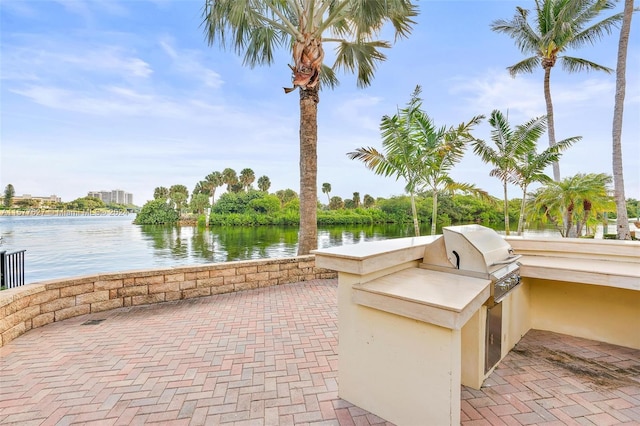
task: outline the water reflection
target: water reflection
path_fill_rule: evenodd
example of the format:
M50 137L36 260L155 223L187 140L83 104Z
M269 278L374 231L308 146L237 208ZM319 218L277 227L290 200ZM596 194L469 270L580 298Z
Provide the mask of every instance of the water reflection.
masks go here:
M273 226L257 227L215 227L208 229L201 227L189 227L145 225L140 227L144 239L149 241L156 257L171 257L175 259L195 259L208 262L219 262L265 258L288 257L297 255L298 227L277 227ZM361 242L411 236L412 228L404 225L388 225L342 226L318 228L318 247L325 248L340 245L356 244Z

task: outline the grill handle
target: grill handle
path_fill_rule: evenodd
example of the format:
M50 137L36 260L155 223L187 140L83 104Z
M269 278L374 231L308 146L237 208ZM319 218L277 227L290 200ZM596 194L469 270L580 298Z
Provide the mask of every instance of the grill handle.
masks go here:
M460 257L458 253L455 250L451 252L453 253L453 254L456 258L456 269L460 269Z
M521 255L514 255L510 256L506 259L494 262L491 266L497 265L510 264L519 259L523 256Z

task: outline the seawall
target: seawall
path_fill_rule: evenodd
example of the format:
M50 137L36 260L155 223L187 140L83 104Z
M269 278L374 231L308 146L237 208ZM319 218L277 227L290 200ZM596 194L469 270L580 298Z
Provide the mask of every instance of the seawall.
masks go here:
M149 304L214 295L309 280L335 278L337 273L327 269L315 268L315 255L297 257L240 261L191 266L100 274L38 282L0 292L0 347L29 330L76 316L124 307Z

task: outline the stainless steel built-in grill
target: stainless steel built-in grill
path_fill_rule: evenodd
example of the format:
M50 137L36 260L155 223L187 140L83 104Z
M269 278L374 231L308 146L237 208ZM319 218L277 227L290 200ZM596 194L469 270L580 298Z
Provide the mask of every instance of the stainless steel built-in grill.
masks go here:
M491 295L494 303L499 303L507 293L520 283L519 263L517 261L521 256L514 255L511 247L500 235L490 228L478 225L462 225L462 226L443 227L443 235L434 247L430 246L426 249L424 259L420 267L491 280Z
M489 372L501 359L502 329L502 300L511 290L520 284L520 266L517 260L521 257L514 254L512 248L501 236L491 229L478 225L443 227L443 236L426 248L421 268L431 269L480 278L485 278L491 281L490 296L485 304L487 308L485 335L485 373Z

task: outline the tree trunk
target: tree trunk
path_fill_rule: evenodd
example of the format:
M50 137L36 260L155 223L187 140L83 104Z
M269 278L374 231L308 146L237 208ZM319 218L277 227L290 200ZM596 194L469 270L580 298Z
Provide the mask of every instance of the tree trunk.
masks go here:
M437 224L437 218L438 196L438 192L434 190L433 192L432 213L431 235L435 235L436 234Z
M319 101L318 86L314 88L299 89L300 93L300 222L298 244L298 255L305 255L317 248L317 120L317 105Z
M414 228L414 235L416 236L420 236L419 221L418 223L417 211L415 203L415 197L413 192L411 192L410 195L410 199L411 203L412 213Z
M547 115L548 132L549 146L552 147L556 144L555 135L555 128L554 121L553 108L550 89L550 76L551 66L546 66L544 69L544 92L546 105ZM557 161L553 163L553 171L554 181L559 182L560 180L560 171L559 164Z
M623 174L622 151L621 139L622 133L623 113L626 88L626 61L629 35L634 3L634 0L625 0L624 12L620 35L616 72L616 86L612 133L612 141L613 145L612 153L613 161L612 161L614 184L614 196L616 204L617 217L616 221L617 239L622 240L630 240L631 237L626 205Z
M505 233L507 236L510 235L509 222L508 198L507 189L507 182L503 182L504 207L504 217Z
M526 205L526 192L527 188L526 184L523 188L523 196L521 204L520 212L517 231L517 235L520 236L522 235L524 226L525 207Z

